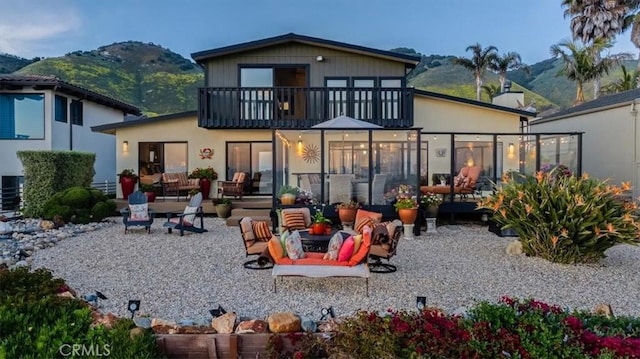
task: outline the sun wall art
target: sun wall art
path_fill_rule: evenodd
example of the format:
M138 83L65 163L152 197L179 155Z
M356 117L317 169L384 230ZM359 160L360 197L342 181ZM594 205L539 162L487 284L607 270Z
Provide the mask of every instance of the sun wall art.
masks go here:
M320 156L320 152L318 147L314 144L307 144L304 148L302 152L302 157L305 162L310 163L314 163L318 161Z

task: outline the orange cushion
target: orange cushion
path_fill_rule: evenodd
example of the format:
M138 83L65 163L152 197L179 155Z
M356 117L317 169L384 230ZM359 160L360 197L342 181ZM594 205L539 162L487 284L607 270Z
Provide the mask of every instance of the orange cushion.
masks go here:
M359 249L362 242L362 235L360 234L353 236L354 240L354 251L353 249L354 254L358 252Z
M364 216L372 218L375 222L380 222L382 218L382 213L373 212L360 209L358 209L356 213L356 221L360 218Z
M273 237L269 240L268 245L269 252L272 258L276 261L284 257L284 252L280 239L275 236L271 236Z
M282 216L283 220L283 226L286 226L290 230L297 230L306 229L306 225L305 221L304 214L300 212L283 212Z
M368 255L370 249L371 243L371 230L369 227L365 227L362 237L362 242L358 251L354 253L348 262L349 265L352 266L359 264L365 261Z
M272 236L268 223L265 221L254 221L256 222L252 222L252 229L256 240L265 242L270 240Z
M365 226L373 227L373 220L369 217L363 216L356 220L356 221L354 225L354 230L359 233L361 233Z
M469 171L470 167L466 166L464 168L463 166L459 172L459 176L465 177L468 176Z

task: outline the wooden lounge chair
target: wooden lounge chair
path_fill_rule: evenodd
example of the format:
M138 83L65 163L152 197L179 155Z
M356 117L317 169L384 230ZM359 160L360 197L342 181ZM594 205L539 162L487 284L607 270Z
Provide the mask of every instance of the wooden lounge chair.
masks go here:
M247 174L244 172L236 172L233 177L231 181L219 181L219 193L221 193L223 199L225 195L232 196L238 199L242 199L244 192L245 183L247 179Z
M124 234L126 234L129 227L134 226L141 226L145 228L149 234L155 216L155 212L151 209L149 209L146 195L140 191L136 191L128 196L128 206L120 210L125 228Z
M167 220L162 226L168 228L168 233L172 233L173 228L180 231L180 236L184 236L184 231L188 231L198 233L208 232L203 226L203 219L204 213L201 205L202 201L202 193L198 192L196 195L192 196L190 202L185 208L184 212L180 214L170 213L172 212L167 213ZM200 217L200 226L198 227L195 225L196 217Z

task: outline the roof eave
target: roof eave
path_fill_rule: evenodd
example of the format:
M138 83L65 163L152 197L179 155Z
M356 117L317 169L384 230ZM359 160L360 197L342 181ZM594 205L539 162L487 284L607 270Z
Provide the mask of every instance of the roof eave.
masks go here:
M427 97L432 97L466 104L501 111L508 112L528 117L535 117L538 113L497 105L483 102L460 97L428 91L424 90L414 89L414 94Z

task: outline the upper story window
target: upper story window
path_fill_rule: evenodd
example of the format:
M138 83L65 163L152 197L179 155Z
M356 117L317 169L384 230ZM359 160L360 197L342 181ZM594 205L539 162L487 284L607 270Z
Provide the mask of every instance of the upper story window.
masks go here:
M66 123L67 121L68 116L67 105L67 98L63 96L57 95L55 95L54 118L54 120L58 122L62 122Z
M6 94L0 94L0 139L44 139L45 122L44 117L44 94Z
M71 103L70 109L71 115L71 122L72 124L82 126L83 124L83 103L80 101L73 100Z

